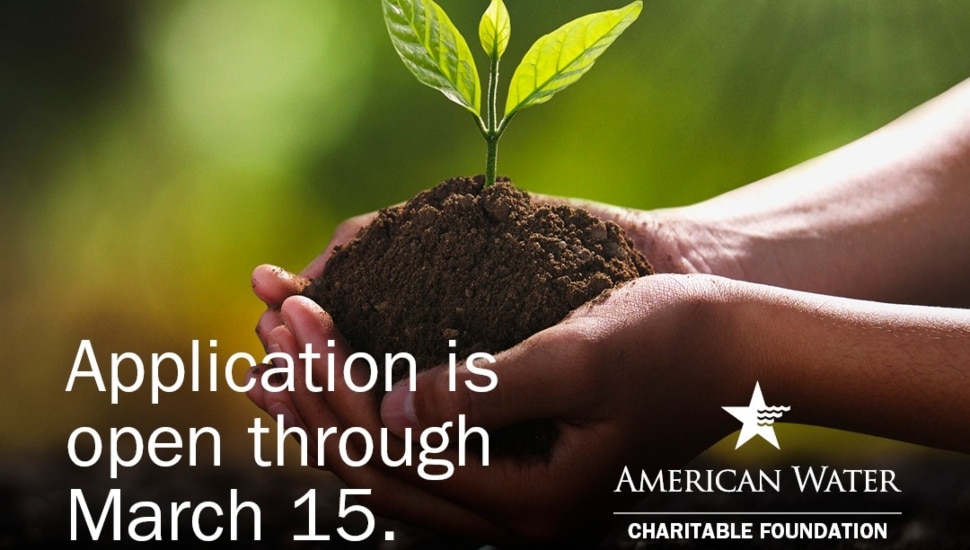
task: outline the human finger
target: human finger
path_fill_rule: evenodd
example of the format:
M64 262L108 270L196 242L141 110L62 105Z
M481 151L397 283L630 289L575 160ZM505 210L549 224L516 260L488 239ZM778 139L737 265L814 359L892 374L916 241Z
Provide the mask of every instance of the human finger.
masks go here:
M263 264L255 268L252 274L252 288L257 297L265 303L269 308L278 308L287 297L300 293L308 282L305 278L291 273L280 267L267 264Z
M255 365L248 371L246 384L250 387L246 392L249 399L260 408L266 410L266 395L270 393L266 390L267 385L272 383L267 377L272 374L280 372L281 367L286 365L273 360L274 356L281 360L282 346L280 342L284 339L292 340L278 311L270 309L264 312L259 321L256 331L259 338L267 355L264 358L265 363ZM280 381L278 377L275 382L279 385Z
M377 412L377 403L372 386L381 382L381 374L374 369L375 364L363 358L349 363L350 349L329 314L308 298L296 296L284 302L281 314L301 349L311 348L322 356L312 363L314 376L326 381L326 399L340 419L346 425L375 429L381 427Z
M298 355L297 343L288 327L281 325L272 331L268 338L266 348L268 352L267 356L271 362L271 367L263 371L259 383L263 394L264 410L277 422L282 421L281 429L297 426L304 429L307 425L297 411L293 401L293 390L300 382L299 364L295 359ZM284 358L289 356L292 363L292 368Z
M382 421L395 433L401 437L405 428L417 429L456 420L461 413L470 424L487 428L496 428L540 418L561 418L586 409L588 403L596 398L599 340L596 335L577 323L568 323L554 326L531 337L520 344L496 356L493 363L482 362L459 365L452 374L448 367L439 367L418 374L415 381L416 391L409 391L408 385L398 385L384 397L381 407ZM494 388L480 392L483 383L482 369L487 369L495 378Z
M265 364L256 364L247 373L246 381L244 382L249 389L245 392L248 399L259 408L265 410L265 392L260 382L261 374L270 366Z

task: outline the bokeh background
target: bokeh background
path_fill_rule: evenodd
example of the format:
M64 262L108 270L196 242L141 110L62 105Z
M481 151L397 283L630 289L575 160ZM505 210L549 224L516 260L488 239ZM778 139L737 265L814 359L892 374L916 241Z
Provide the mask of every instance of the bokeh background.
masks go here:
M71 394L63 391L81 338L91 339L104 366L112 352L177 352L187 357L191 341L217 339L223 358L236 351L262 354L252 329L262 309L249 290L251 268L267 261L296 271L321 251L339 220L400 201L448 177L482 172L485 147L468 113L413 80L389 45L378 1L338 0L57 1L5 3L0 9L0 334L3 341L0 392L0 450L8 481L46 477L21 470L52 454L64 459L66 438L76 426L215 426L223 433L224 459L255 476L246 428L258 413L241 394L180 392L151 407L146 392L123 397L117 406L86 383ZM642 16L583 80L551 101L517 116L499 147L499 170L527 190L647 208L688 204L772 174L862 136L970 76L970 4L961 0L896 1L886 0L646 0ZM507 0L514 28L504 66L506 78L534 38L581 14L623 5L615 0ZM921 449L816 430L799 430L794 446L885 453L920 453ZM2 501L7 535L51 499L66 499L66 490L19 500L7 488ZM477 21L488 0L440 0L478 55ZM177 467L154 475L190 475L187 468ZM105 477L102 467L79 472L79 476Z

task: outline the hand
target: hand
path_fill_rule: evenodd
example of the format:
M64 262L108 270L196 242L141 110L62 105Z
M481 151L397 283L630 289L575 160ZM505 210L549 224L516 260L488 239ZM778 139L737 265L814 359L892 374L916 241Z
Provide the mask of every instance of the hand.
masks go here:
M580 308L561 323L496 356L497 387L489 393L470 393L461 382L470 375L459 367L457 391L448 392L448 371L441 367L418 374L415 393L398 387L382 400L382 419L393 431L438 425L463 413L470 425L501 427L533 419L552 419L561 432L548 462L501 458L487 468L464 468L460 473L468 482L445 496L518 535L529 537L568 536L587 521L608 519L603 514L622 509L624 495L614 494L624 465L634 473L679 467L739 426L720 406L747 403L756 381L770 389L772 402L792 407L784 421L840 429L969 453L970 408L966 358L970 356L970 310L888 304L819 295L701 275L659 275L642 278L613 291L606 300ZM510 493L524 493L526 498L501 500Z
M729 255L712 253L710 249L716 246L711 239L700 238L707 234L695 229L698 225L687 217L683 209L644 211L573 199L533 194L534 201L556 204L564 204L585 208L602 219L612 221L620 225L638 248L659 273L712 273L730 277L739 275L739 269L730 263L719 264L699 262L698 258L730 257ZM376 211L346 220L337 227L325 250L297 275L280 267L260 264L254 271L252 277L252 288L257 297L268 306L257 323L256 332L267 352L281 351L279 340L289 338L284 332L270 337L285 325L279 311L286 298L299 294L312 278L320 274L326 262L337 247L347 243L376 216ZM276 401L284 395L274 393L267 404L265 394L258 386L248 397L266 411L270 405L273 410L281 410L283 406Z
M389 515L402 518L441 529L508 537L512 534L537 536L560 532L557 523L568 515L551 504L575 502L574 489L558 481L546 490L558 489L545 495L549 505L541 507L544 517L539 518L508 509L499 488L507 489L523 483L534 484L529 478L543 476L541 463L503 460L508 466L465 467L461 476L468 492L454 490L457 496L441 495L428 489L429 484L413 473L377 467L362 469L348 468L331 454L327 465L349 484L383 490L375 496L374 509L385 511ZM298 276L272 266L260 266L253 273L253 291L269 306L257 325L257 333L269 352L285 352L295 357L308 341L320 347L332 338L338 341L338 355L345 357L350 354L329 317L310 301L296 296L311 278L319 274L335 247L351 239L375 214L368 214L341 224L326 250ZM374 397L348 391L318 394L299 389L294 394L266 392L258 385L248 394L252 401L273 416L282 414L286 424L305 428L367 426L376 433L382 423ZM653 213L564 199L536 197L540 201L564 203L585 207L601 217L619 223L658 269L691 272L698 270L684 261L680 254L689 248L683 231L663 231L678 222L676 211ZM599 437L587 438L589 426L559 419L560 431L568 432L575 448L555 451L564 457L562 468L576 467L571 456L588 452L584 446ZM560 340L578 325L569 325L541 337L515 359L519 364L531 361L547 342L558 348ZM473 489L478 479L491 479L499 469L514 473L503 483L484 483L494 488L490 507L481 502L482 488ZM606 480L578 475L575 480L588 488L582 494L615 486L616 479ZM708 445L709 440L696 449L683 440L688 449L669 451L670 464L684 457L689 458ZM552 395L545 401L571 403L580 413L586 402L570 399L564 401ZM629 317L625 313L603 314L599 318L621 321ZM593 368L597 365L579 363L576 367L577 373L569 379L575 380L583 368ZM516 387L502 394L514 405ZM626 299L619 293L610 304L623 304ZM614 382L603 377L600 388L605 390ZM535 370L536 375L557 376L547 370ZM601 398L611 392L599 391L589 398ZM566 521L576 526L584 524L575 517ZM509 421L519 412L509 407ZM627 303L626 310L637 310L635 303ZM415 506L414 501L427 501L426 507ZM612 434L618 438L624 438L620 429ZM614 418L612 426L619 429L619 419ZM303 380L301 371L295 374L298 382ZM610 471L609 477L616 477L619 471ZM611 311L605 303L601 312ZM612 449L622 454L623 446ZM609 461L602 461L601 466L605 469ZM637 339L630 333L630 343Z
M578 199L532 194L533 200L551 204L562 204L585 209L601 219L611 221L620 226L658 273L676 273L680 274L699 273L711 274L745 281L759 267L740 265L738 254L733 254L727 247L730 239L715 230L708 221L694 216L690 208L671 208L646 211Z
M354 469L337 459L336 438L327 439L326 465L351 486L371 488L375 493L364 502L376 512L433 528L499 539L545 539L592 532L596 523L610 520L610 511L621 510L635 496L614 492L623 466L648 469L682 464L734 429L728 416L708 404L722 402L721 392L733 387L728 373L735 371L724 345L714 345L710 328L721 326L715 304L735 287L730 281L702 276L656 276L637 280L614 291L605 301L580 308L563 322L498 355L493 367L499 378L498 388L486 394L447 391L447 369L440 368L418 374L416 393L395 390L384 399L382 420L374 395L354 393L338 378L335 392L311 393L302 388L303 371L296 372L297 390L291 394L263 394L262 406L272 414L284 414L286 422L312 429L363 427L379 442L382 423L401 436L405 428L437 427L463 411L470 426L498 427L534 418L551 418L560 432L548 460L493 457L487 468L475 463L457 468L451 480L430 482L420 478L413 468L387 468L377 461ZM320 349L334 349L338 366L349 353L328 315L306 297L286 298L279 313L285 323L269 335L268 344L294 356L309 343ZM389 456L401 456L403 440L391 437ZM316 383L326 381L325 363L313 364ZM468 371L458 368L459 388ZM323 348L330 339L338 340L336 348ZM454 452L444 455L456 463Z
M380 418L373 396L352 392L339 380L333 393L312 394L299 385L292 394L249 393L253 401L270 412L281 411L287 423L343 429L359 425L375 435L383 422L398 432L409 426L432 426L463 412L472 424L495 427L536 418L551 418L561 431L548 462L495 458L489 467L466 465L444 482L425 482L410 468L388 468L372 463L353 469L335 459L332 444L326 447L328 465L350 485L373 488L372 509L418 524L494 538L544 538L574 531L624 498L613 493L621 465L646 469L681 463L735 427L724 413L701 404L744 403L756 378L769 378L775 399L792 406L791 420L907 440L967 452L968 385L964 358L970 354L970 314L960 310L887 305L830 296L953 306L970 303L965 277L970 271L970 256L963 254L967 232L968 127L965 115L970 99L970 80L872 135L829 154L746 187L693 206L647 213L583 202L590 210L621 225L660 273L704 273L775 286L768 287L701 275L664 275L640 279L496 357L500 386L488 394L443 391L444 370L421 372L416 393L395 390L383 399ZM268 349L294 354L305 344L335 340L342 358L349 354L330 318L309 300L294 295L327 259L327 251L300 277L260 267L254 275L255 292L271 307L257 330ZM403 440L390 438L391 456L399 456ZM324 377L320 364L313 364L315 376ZM527 500L508 496L526 490Z
M267 309L261 316L256 327L256 333L267 352L278 352L282 349L280 341L289 338L281 312L282 303L289 297L299 295L312 278L320 274L325 264L336 248L352 240L360 230L375 217L377 213L369 213L343 221L335 230L334 234L324 251L297 275L289 272L282 268L263 264L254 269L251 281L252 288L257 297L266 304ZM276 412L288 410L285 403L287 396L281 393L268 393L258 384L247 394L252 402L275 417Z
M496 427L537 418L551 419L561 431L548 462L493 457L490 466L466 465L447 481L425 482L410 468L388 468L376 461L356 468L339 461L332 437L325 446L326 465L350 485L374 489L373 497L362 500L376 512L421 525L499 540L566 536L622 507L631 496L613 493L622 466L650 471L684 462L736 427L718 405L745 402L756 379L772 389L773 399L793 407L786 420L874 434L966 452L967 385L963 358L968 356L970 316L965 311L892 305L822 296L701 275L664 275L642 278L613 291L607 299L581 308L568 318L496 357L499 386L485 395L445 391L446 372L442 368L419 374L415 394L394 390L380 406L372 395L353 392L339 379L334 392L310 393L303 385L304 373L298 367L294 393L249 392L252 400L272 414L283 414L285 423L313 429L362 427L379 442L382 422L399 433L408 426L434 426L463 412L469 424ZM293 295L296 277L268 271L257 293L263 296L284 296L273 330L260 332L268 349L296 356L307 342L320 349L333 339L337 365L350 353L329 316L308 299ZM402 456L403 440L393 437L388 440L388 456ZM312 364L317 385L327 380L324 364ZM512 498L508 495L524 491L529 499ZM454 452L443 457L456 462Z
M747 382L740 382L730 343L713 338L723 325L723 302L739 288L728 280L710 277L660 275L639 279L613 291L605 301L581 307L561 323L539 333L498 356L491 367L500 382L490 393L469 392L462 383L471 375L462 365L457 370L457 391L448 391L448 369L441 367L418 374L415 393L399 387L386 396L382 404L382 420L396 433L440 425L464 413L470 425L495 428L533 419L552 419L560 433L548 460L494 456L489 467L465 466L446 482L423 484L422 489L436 491L453 503L481 515L516 536L539 540L576 536L610 519L612 511L622 510L638 496L614 492L624 465L635 471L680 466L733 430L732 420L712 403L731 402L732 394L743 395ZM433 513L424 521L439 522L440 516Z

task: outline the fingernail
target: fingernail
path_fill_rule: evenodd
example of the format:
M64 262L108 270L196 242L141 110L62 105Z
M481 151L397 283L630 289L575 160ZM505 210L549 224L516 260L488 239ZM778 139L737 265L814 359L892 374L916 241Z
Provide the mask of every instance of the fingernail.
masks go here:
M269 383L274 387L271 391L282 391L286 389L285 387L287 382L287 376L280 373L275 373L270 375L268 379Z
M406 428L418 429L418 423L414 407L414 393L410 391L405 383L396 387L384 397L381 407L381 415L383 423L396 435L404 437Z
M268 377L268 382L277 388L283 388L286 384L288 380L287 372L287 363L279 355L283 351L279 344L274 343L266 346L267 356L273 355L270 360L275 370L283 372L275 372Z

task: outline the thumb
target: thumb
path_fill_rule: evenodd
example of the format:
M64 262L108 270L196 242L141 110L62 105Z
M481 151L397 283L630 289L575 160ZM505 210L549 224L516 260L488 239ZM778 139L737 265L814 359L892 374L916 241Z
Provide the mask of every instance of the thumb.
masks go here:
M407 427L418 430L457 420L459 415L464 415L468 424L488 428L498 428L539 418L563 418L584 407L591 389L588 377L582 373L595 372L595 365L586 360L594 358L588 346L589 338L566 338L562 324L539 333L488 361L461 362L454 367L444 365L419 373L413 382L414 390L410 390L411 382L402 382L384 397L381 407L382 422L396 435L403 436ZM495 377L495 384L489 384L489 376Z

